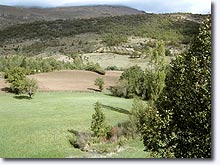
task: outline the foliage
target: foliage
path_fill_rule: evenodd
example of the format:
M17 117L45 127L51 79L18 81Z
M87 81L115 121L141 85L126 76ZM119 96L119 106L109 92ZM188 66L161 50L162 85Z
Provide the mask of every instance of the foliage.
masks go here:
M105 74L105 70L97 63L96 64L91 62L85 63L84 63L79 55L71 56L75 58L73 58L73 62L69 62L59 61L52 57L45 58L39 57L34 58L30 58L20 55L17 55L13 56L0 56L0 71L6 72L12 68L19 67L23 68L25 74L31 74L43 72L48 72L56 70L64 70L68 69L73 70L75 69L92 71L103 75Z
M166 85L161 96L156 101L155 107L159 113L160 117L159 123L155 123L153 128L155 133L149 136L149 127L145 128L143 133L144 143L146 149L154 151L163 157L170 157L171 154L178 158L211 158L211 19L209 16L199 29L199 35L196 36L188 52L180 56L174 61L172 61L168 74L165 81ZM152 144L158 144L153 147Z
M112 34L119 36L124 36L131 35L142 36L152 38L159 40L171 40L174 42L189 41L189 40L193 34L196 34L199 25L196 21L184 20L177 21L169 15L161 14L138 14L136 15L129 15L109 17L105 17L85 19L60 20L48 21L37 21L33 22L14 25L0 30L0 44L3 44L7 42L14 43L12 42L22 41L30 39L41 39L42 41L50 39L55 39L61 37L73 36L79 34L85 33ZM121 40L120 37L116 41ZM115 39L111 37L113 40Z
M143 121L141 121L145 119L145 113L144 115L145 108L145 104L141 101L139 99L135 98L132 105L131 112L131 116L130 114L129 119L131 126L132 137L135 138L135 136L139 135L143 129Z
M25 80L26 78L25 69L24 69L20 67L16 67L6 71L5 73L5 77L7 82L10 83L10 91L17 94L21 94L24 91L25 87Z
M32 95L37 91L38 87L36 80L27 78L25 72L27 71L24 68L20 67L14 67L16 68L11 68L11 69L6 71L5 73L5 77L7 82L10 83L10 91L16 94L18 94L27 93L30 99L31 97L32 99Z
M105 44L106 43L107 46L118 46L119 44L127 42L128 39L127 36L120 35L108 34L109 35L105 35L102 40Z
M38 85L36 80L27 78L26 77L25 81L24 85L25 83L24 92L28 94L29 98L33 98L32 97L36 92L38 88Z
M98 77L95 81L95 85L98 86L100 91L101 91L101 93L104 88L104 82L103 78Z
M135 95L140 96L142 96L143 87L144 79L144 72L139 66L135 65L135 66L129 68L123 72L120 78L121 81L126 81L128 84L127 93L127 95L130 99L130 97L134 97Z
M165 59L165 51L164 44L162 41L158 41L160 42L157 42L155 47L156 48L151 51L152 52L150 56L150 65L145 71L145 72L138 66L133 66L125 70L122 74L119 81L118 85L115 86L111 88L111 91L113 95L121 97L131 98L135 96L142 97L140 98L145 99L156 100L162 91L165 85L166 70Z
M157 42L156 45L155 50L154 48L151 55L150 53L150 61L151 65L149 69L148 67L145 72L145 81L144 86L146 86L144 97L151 100L156 100L162 91L165 85L166 70L165 57L165 50L164 43L161 41Z
M120 80L117 84L117 85L110 87L110 90L113 95L119 97L129 98L128 88L129 88L128 82L125 80Z
M122 68L118 68L118 67L114 65L115 66L109 66L105 69L107 70L118 71L122 70Z
M93 135L96 137L105 137L107 136L107 132L111 129L110 126L107 125L105 119L106 121L105 116L101 109L101 106L99 102L96 102L95 107L95 112L92 116L91 129L92 132L93 130Z
M105 71L98 63L88 62L89 63L85 64L84 68L86 69L84 70L92 71L102 75L105 75Z

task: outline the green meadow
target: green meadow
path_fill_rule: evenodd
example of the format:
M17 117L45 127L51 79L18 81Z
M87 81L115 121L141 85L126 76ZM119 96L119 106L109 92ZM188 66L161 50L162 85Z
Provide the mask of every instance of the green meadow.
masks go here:
M128 116L125 112L131 110L133 99L128 99L113 97L106 94L100 93L76 92L40 92L35 95L33 99L27 99L26 96L18 96L6 93L0 95L0 157L7 158L72 158L95 157L91 153L83 152L78 149L76 149L68 142L71 135L68 131L68 129L72 129L80 131L90 131L91 117L94 112L94 104L98 101L106 106L102 109L106 116L107 123L113 125L113 126L120 122L128 120ZM146 157L147 153L143 151L144 147L140 140L130 140L126 142L124 149L120 152L111 155L111 157L119 158L128 157ZM123 110L125 111L117 111L117 109Z

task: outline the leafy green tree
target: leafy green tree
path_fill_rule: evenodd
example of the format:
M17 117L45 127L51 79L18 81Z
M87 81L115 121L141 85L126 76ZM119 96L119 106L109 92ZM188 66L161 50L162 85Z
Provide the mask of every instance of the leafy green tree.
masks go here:
M145 98L155 101L159 96L163 89L165 85L166 70L165 55L165 47L163 42L161 41L160 41L156 43L156 46L154 50L152 50L152 54L150 54L150 63L151 63L150 67L145 70L145 81L144 86L146 87L145 92Z
M32 97L36 92L38 88L38 84L36 80L27 78L25 80L25 87L24 92L28 94L28 95L31 100Z
M135 65L136 66L133 66L125 70L122 74L120 78L120 81L126 81L128 84L127 95L128 97L132 97L136 95L137 96L142 96L143 89L144 77L144 72L139 66Z
M16 67L11 69L10 69L5 72L5 74L6 82L10 83L10 91L16 94L20 94L24 91L25 87L25 80L26 78L25 69L20 67Z
M95 107L95 112L92 116L91 129L91 131L93 131L95 137L106 137L107 135L107 133L110 129L110 127L106 124L105 117L104 113L102 112L100 103L98 102L96 102Z
M171 154L178 158L211 158L211 19L209 16L201 26L199 30L199 33L195 38L188 52L180 56L174 61L172 61L168 74L165 81L166 85L161 95L156 102L155 107L160 117L160 123L155 122L153 124L154 133L149 136L148 127L144 128L143 133L144 144L148 150L154 151L158 153L163 157L170 157ZM153 147L151 144L158 144ZM152 121L156 121L154 118Z
M96 77L95 84L97 86L98 86L100 91L102 92L104 88L104 82L103 78L98 77L97 79Z

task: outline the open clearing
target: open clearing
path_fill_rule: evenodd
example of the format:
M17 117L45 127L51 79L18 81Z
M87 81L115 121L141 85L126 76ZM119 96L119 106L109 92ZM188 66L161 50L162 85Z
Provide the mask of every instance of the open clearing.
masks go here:
M133 99L128 99L113 97L102 93L96 92L39 92L30 100L23 96L16 96L12 94L4 93L0 94L0 157L7 158L74 158L93 157L97 156L90 153L83 152L72 147L68 141L70 134L67 130L70 129L74 129L80 131L89 131L91 122L91 117L94 112L94 104L98 101L105 105L106 105L116 108L122 108L130 111ZM147 153L143 151L144 147L141 141L137 140L130 140L126 143L123 151L111 155L111 157L128 158L143 158L147 156ZM106 118L108 124L115 125L120 122L128 120L127 114L109 109L103 108Z

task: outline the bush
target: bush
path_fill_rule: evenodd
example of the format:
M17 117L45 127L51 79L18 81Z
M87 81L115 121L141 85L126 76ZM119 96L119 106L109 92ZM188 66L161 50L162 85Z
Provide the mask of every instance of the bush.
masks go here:
M25 74L25 69L20 67L16 67L11 69L5 72L5 76L3 77L5 77L7 82L10 83L10 91L16 94L20 94L24 92L25 86L26 75Z
M104 80L102 78L98 77L95 81L95 85L98 86L100 91L101 91L101 93L104 88Z
M116 86L114 86L110 87L110 90L111 92L114 96L128 98L132 96L129 96L128 89L129 88L128 83L126 80L120 80Z
M73 145L74 148L77 148L83 151L85 151L89 148L87 148L89 145L92 138L91 135L91 133L83 132L72 130L68 130L69 132L73 134L69 140L70 144Z
M143 89L144 77L144 72L139 66L135 65L136 66L131 67L123 72L120 78L120 80L122 80L128 84L127 87L129 87L125 90L127 90L127 96L130 97L134 97L135 95L138 96L142 96Z
M107 131L108 133L111 128L107 125L105 120L105 116L101 109L101 106L99 102L96 102L95 107L95 113L92 115L91 130L92 131L94 136L97 137L105 137L103 138L107 137Z
M118 71L121 70L116 66L109 66L105 69L108 70L112 70L115 71L113 70Z
M93 62L88 62L85 67L85 70L92 71L102 75L105 75L105 70L101 68L101 67L98 63L94 64Z
M38 88L38 84L36 80L27 78L25 79L25 83L24 92L26 92L28 94L29 98L33 98L32 97L36 92Z

